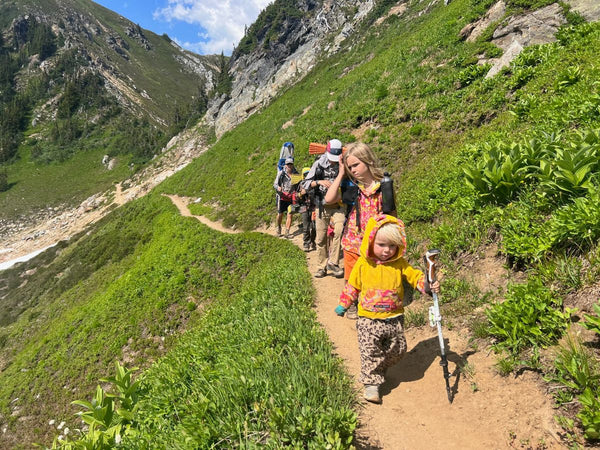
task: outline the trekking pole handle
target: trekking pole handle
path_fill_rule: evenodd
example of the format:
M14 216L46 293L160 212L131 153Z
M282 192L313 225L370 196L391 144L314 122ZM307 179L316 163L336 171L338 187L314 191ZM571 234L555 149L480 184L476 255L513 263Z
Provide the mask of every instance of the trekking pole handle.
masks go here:
M436 268L437 260L441 252L439 249L431 249L426 251L425 259L427 266L427 279L430 285L436 281L437 277L437 273Z

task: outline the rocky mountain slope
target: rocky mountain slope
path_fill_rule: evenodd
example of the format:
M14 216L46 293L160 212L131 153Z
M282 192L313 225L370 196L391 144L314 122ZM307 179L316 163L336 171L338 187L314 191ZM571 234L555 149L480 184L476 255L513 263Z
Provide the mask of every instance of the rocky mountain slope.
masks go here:
M246 53L236 49L232 56L231 69L233 84L230 96L225 95L214 99L206 117L208 123L215 126L216 135L220 136L262 108L289 86L303 78L321 59L339 50L345 40L348 46L354 40L361 38L355 33L377 4L384 2L354 0L332 1L301 0L295 3L304 14L298 19L287 19L281 22L277 41L268 41L266 32L258 33L262 38L253 51ZM462 29L461 37L474 42L491 24L498 24L490 42L503 50L502 56L488 60L482 58L480 62L492 64L487 76L492 76L508 65L526 46L554 41L557 29L566 22L563 9L558 2L534 11L526 11L516 14L507 11L507 1L499 0L490 9L488 15ZM600 19L600 4L593 0L567 0L566 4L589 21ZM391 15L399 16L406 20L417 19L403 16L407 8L408 1L402 0L388 10L386 14L372 22L376 27ZM425 11L443 0L434 0L427 4Z
M89 70L101 75L107 89L119 100L120 104L140 115L147 115L160 124L165 125L167 121L166 114L171 113L175 104L189 101L190 87L202 85L205 91L212 89L216 68L216 57L196 55L181 48L165 35L160 36L93 2L81 0L11 0L3 3L1 7L3 37L6 42L23 40L28 31L28 19L34 18L36 22L49 25L61 43L57 53L61 54L69 50L75 50ZM50 71L57 58L51 58L41 63L35 58L30 59L29 72Z
M225 96L215 99L206 116L209 123L213 124L218 137L241 122L250 115L259 110L287 87L300 80L324 57L337 51L342 41L352 34L354 30L375 6L374 0L363 1L355 0L331 1L299 0L296 4L297 9L302 13L300 17L287 18L278 24L277 39L270 39L266 29L249 30L249 33L254 31L259 37L256 47L250 52L244 52L238 47L232 56L231 69L233 84L230 96ZM279 7L278 2L274 2L273 8Z

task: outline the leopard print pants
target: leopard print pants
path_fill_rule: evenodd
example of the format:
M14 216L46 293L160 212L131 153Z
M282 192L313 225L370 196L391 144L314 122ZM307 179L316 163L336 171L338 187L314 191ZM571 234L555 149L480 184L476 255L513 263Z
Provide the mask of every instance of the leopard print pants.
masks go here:
M400 316L393 319L383 320L371 319L363 317L358 318L356 325L361 361L361 370L359 381L364 384L381 385L385 381L385 370L396 364L399 360L403 358L407 350L407 344L403 329L404 317Z

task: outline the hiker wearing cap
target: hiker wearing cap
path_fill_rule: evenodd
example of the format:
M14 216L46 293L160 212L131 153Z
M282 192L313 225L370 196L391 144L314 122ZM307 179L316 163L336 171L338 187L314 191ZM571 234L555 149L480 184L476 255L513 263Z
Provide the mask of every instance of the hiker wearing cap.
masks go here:
M281 236L281 229L283 214L287 210L285 238L289 238L292 219L292 211L290 207L293 202L293 196L294 186L292 180L292 175L297 173L294 164L293 158L288 158L284 160L284 166L283 170L279 171L274 181L273 186L277 194L277 214L276 218L277 228L277 236Z
M320 278L325 276L329 273L337 277L343 277L344 271L339 265L341 250L341 240L345 218L344 210L339 202L331 204L326 204L324 198L329 187L336 178L339 170L339 159L342 152L342 142L337 139L332 139L327 143L326 150L312 165L302 186L305 190L314 189L317 212L316 217L316 242L318 262L318 269L314 276ZM327 238L327 230L331 221L333 223L334 235L330 248Z
M282 146L280 152L278 163L278 171L281 171L284 167L286 159L294 159L294 144L291 142L285 142Z

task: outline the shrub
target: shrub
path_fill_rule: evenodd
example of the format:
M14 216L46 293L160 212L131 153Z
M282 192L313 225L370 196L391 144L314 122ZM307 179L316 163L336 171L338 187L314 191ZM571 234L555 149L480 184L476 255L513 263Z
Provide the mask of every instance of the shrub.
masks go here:
M540 279L534 279L527 284L511 285L504 302L495 304L485 312L490 323L490 334L497 339L494 347L498 350L505 350L514 355L518 354L525 349L534 346L546 346L552 344L561 336L567 325L570 313L561 311L562 303L551 290L542 285Z
M478 64L474 64L469 66L458 73L457 78L462 88L469 85L486 74L492 66L489 64L484 64L480 65Z
M501 141L491 144L484 144L483 153L474 166L463 168L467 184L473 188L481 199L498 204L505 204L509 202L531 176L534 169L530 163L530 159L535 159L535 155L530 155L525 151L526 147L518 143L507 144Z
M577 416L581 420L584 431L584 434L587 439L596 440L600 439L600 395L598 394L598 390L593 390L588 388L578 397L582 405L582 408Z

